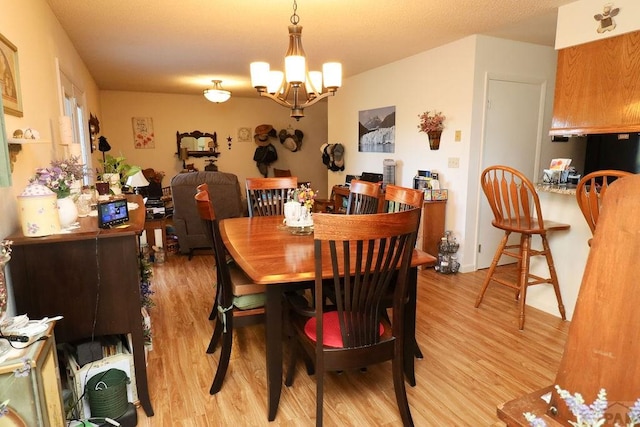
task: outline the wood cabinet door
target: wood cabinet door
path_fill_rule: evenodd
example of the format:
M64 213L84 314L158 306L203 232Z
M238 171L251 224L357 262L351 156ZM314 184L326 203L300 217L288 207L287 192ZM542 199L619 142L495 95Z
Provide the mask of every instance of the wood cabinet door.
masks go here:
M558 59L554 105L551 135L628 132L640 131L640 64L640 31L560 50L558 54Z

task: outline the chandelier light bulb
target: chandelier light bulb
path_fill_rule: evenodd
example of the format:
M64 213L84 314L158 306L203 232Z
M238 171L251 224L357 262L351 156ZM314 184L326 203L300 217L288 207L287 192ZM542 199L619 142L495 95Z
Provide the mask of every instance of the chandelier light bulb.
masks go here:
M285 67L284 72L271 70L269 64L265 62L254 62L250 64L252 86L256 89L260 96L268 97L279 104L291 110L290 116L298 120L304 116L304 109L329 96L334 96L337 90L342 85L342 65L336 61L323 64L323 71L309 71L306 57L301 40L302 26L298 25L297 4L294 0L293 5L293 14L290 19L292 25L288 25L289 37L289 44L285 57ZM323 87L327 90L323 93Z

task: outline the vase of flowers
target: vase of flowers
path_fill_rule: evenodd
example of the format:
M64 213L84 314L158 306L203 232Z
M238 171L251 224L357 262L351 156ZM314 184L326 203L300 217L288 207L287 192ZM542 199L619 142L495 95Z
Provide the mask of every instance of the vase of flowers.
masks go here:
M288 201L285 205L285 222L287 226L304 228L304 233L310 232L313 223L312 214L312 210L316 193L309 186L302 184L299 188L293 189L288 192Z
M302 184L298 188L294 190L290 190L289 195L289 199L295 201L299 202L303 207L305 207L308 213L311 213L316 196L316 192L306 185Z
M444 128L444 122L446 118L441 112L433 110L435 111L427 111L419 115L420 122L418 126L419 132L427 133L431 150L435 150L439 149L441 135Z
M75 203L75 197L78 193L72 194L75 188L79 188L82 178L85 174L84 167L79 161L78 156L73 156L68 159L58 160L53 160L48 168L37 168L35 176L29 181L32 183L37 183L45 186L56 194L61 227L65 229L77 221L78 213Z

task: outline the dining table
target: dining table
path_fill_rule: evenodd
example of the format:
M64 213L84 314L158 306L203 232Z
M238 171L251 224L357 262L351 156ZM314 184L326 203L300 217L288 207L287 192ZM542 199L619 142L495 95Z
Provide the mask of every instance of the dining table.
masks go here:
M282 386L283 364L282 338L283 330L282 317L283 309L282 300L285 292L309 288L315 279L314 240L312 231L305 233L295 228L284 226L282 216L257 216L222 219L219 224L221 235L226 248L237 264L255 283L266 285L266 296L265 311L267 391L268 399L268 421L274 421L277 412ZM409 303L405 312L405 336L409 338L405 340L404 372L410 385L415 386L414 364L415 332L417 281L417 267L434 265L437 258L418 249L414 249L409 276ZM332 270L328 267L322 274L324 279L332 277Z

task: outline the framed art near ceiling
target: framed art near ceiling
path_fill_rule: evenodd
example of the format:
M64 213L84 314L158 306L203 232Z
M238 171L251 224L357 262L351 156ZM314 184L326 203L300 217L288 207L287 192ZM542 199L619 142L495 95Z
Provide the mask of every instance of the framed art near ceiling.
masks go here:
M134 138L134 147L137 149L144 149L155 148L155 140L153 126L153 121L151 117L133 117L132 122Z
M17 47L2 35L0 33L0 85L4 107L4 112L18 117L23 117L22 100L20 86L20 80L18 62L18 54Z
M359 152L395 153L395 106L389 106L367 110L359 111L359 121L358 125L359 129L358 133L359 137Z

